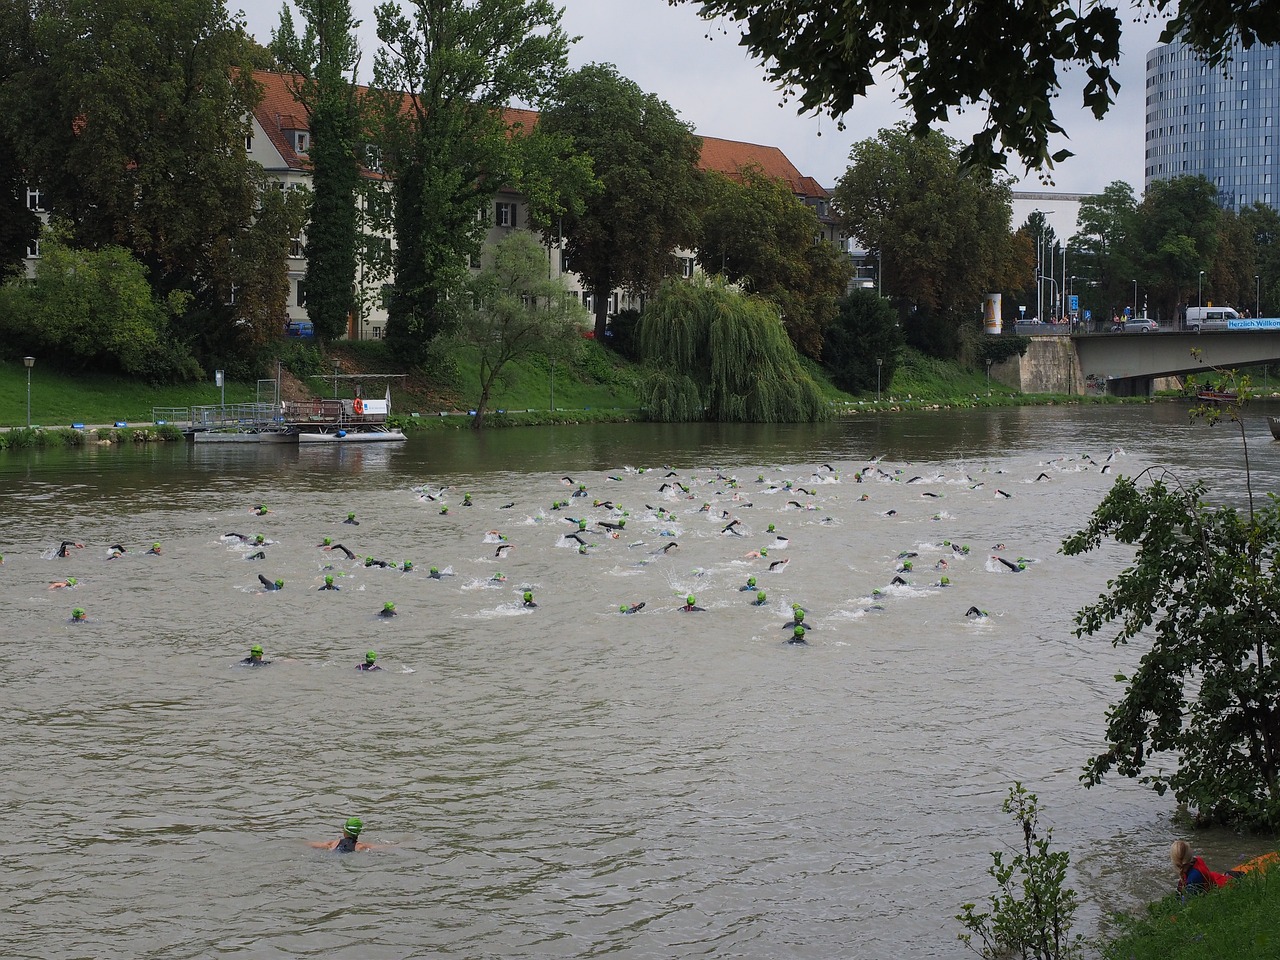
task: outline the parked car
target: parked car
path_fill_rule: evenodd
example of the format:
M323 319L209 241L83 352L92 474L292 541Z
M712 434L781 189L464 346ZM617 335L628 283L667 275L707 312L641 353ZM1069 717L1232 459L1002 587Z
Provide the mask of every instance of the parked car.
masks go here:
M1121 332L1129 333L1142 332L1140 333L1159 332L1159 325L1153 320L1145 318L1141 318L1126 321L1122 324L1118 325ZM1113 326L1113 333L1117 329Z
M1238 312L1230 307L1188 307L1186 313L1186 323L1187 329L1196 332L1215 330L1228 330L1230 321L1240 319Z

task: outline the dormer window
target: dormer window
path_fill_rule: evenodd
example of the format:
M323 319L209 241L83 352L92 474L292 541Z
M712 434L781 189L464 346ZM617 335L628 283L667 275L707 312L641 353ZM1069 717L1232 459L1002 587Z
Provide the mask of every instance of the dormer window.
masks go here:
M294 144L295 152L302 154L308 153L309 149L310 139L308 131L294 131Z

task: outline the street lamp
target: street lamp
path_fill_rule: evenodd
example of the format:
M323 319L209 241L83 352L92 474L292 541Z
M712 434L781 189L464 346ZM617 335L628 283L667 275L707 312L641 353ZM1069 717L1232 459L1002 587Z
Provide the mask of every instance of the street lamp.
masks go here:
M26 425L28 429L31 427L31 370L35 362L35 358L31 356L25 356L23 360L27 373L27 410Z
M883 362L883 358L876 358L877 370L877 402L879 402L881 398L881 373Z
M1205 271L1199 271L1198 290L1198 306L1203 308L1203 278Z
M990 381L991 369L993 361L990 357L986 361L987 387L987 395L989 399L991 396L991 388Z
M1260 313L1260 276L1255 274L1255 318L1259 318L1261 314Z
M1133 279L1134 291L1134 304L1132 317L1136 320L1138 316L1138 281Z
M334 400L338 399L338 379L340 367L340 359L333 359L334 383Z

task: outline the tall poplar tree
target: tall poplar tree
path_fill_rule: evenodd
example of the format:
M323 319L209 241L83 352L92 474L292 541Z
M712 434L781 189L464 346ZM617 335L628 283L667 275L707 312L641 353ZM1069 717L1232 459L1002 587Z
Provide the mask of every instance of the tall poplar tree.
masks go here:
M668 104L618 74L610 64L591 64L566 77L553 104L540 115L539 131L571 138L574 150L589 155L603 188L588 199L581 213L567 212L563 218L542 218L547 236L563 234L570 269L582 277L594 295L595 337L604 338L610 294L617 286L634 293L651 293L676 267L676 249L693 247L697 241L703 190L698 166L701 142Z
M350 0L295 0L307 27L298 37L289 7L283 6L279 28L273 35L271 49L290 75L290 88L309 118L310 136L309 157L312 173L310 218L305 241L307 310L317 335L327 341L341 337L347 330L348 318L353 311L358 237L356 196L359 187L364 146L360 96L355 82L360 53L353 34L360 23L352 18Z
M529 130L508 124L503 111L515 101L537 107L545 100L566 67L570 40L560 27L561 10L550 0L410 0L405 8L386 2L376 9L378 36L384 45L374 61L385 164L394 181L395 280L388 306L387 338L406 358L420 358L432 338L453 326L471 259L477 256L492 215L492 198L500 187L520 184L528 158Z

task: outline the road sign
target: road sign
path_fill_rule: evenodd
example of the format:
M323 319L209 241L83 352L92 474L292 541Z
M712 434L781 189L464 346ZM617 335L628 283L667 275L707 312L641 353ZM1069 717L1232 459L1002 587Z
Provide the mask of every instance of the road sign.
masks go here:
M1079 308L1079 296L1074 294L1069 296L1069 311L1073 313L1078 312Z

